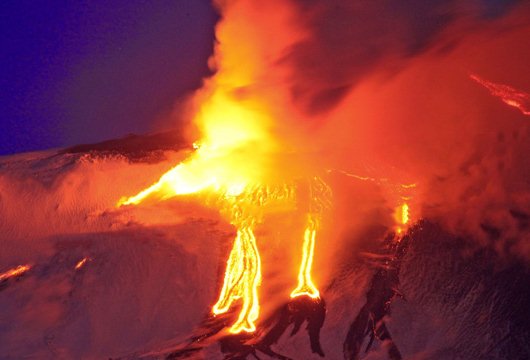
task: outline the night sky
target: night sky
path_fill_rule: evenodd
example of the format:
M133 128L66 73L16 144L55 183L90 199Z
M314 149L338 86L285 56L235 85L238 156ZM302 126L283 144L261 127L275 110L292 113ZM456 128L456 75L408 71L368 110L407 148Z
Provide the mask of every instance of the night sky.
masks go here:
M93 142L119 137L131 133L143 133L154 130L171 111L178 98L200 86L202 77L208 74L207 60L211 52L217 16L209 0L173 0L152 2L140 0L64 1L7 0L2 2L0 29L3 48L0 57L0 108L1 114L0 155Z

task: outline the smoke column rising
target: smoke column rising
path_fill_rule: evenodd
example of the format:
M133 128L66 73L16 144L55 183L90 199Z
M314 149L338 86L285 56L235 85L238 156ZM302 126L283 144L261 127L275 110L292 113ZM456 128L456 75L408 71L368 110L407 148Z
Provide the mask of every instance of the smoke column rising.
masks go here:
M516 214L528 212L529 187L527 182L530 166L524 154L529 152L529 123L521 121L522 114L514 114L476 87L468 75L474 72L512 84L520 89L530 89L530 80L525 69L530 59L530 53L523 44L530 36L530 13L528 5L515 1L415 1L404 3L385 1L356 2L275 0L264 3L238 0L216 2L222 17L216 31L218 42L212 65L217 71L216 86L228 85L227 92L244 101L258 99L273 120L267 130L282 145L273 166L302 175L333 169L381 180L378 186L371 186L372 196L347 198L356 204L336 202L337 214L347 214L334 219L347 232L354 222L350 216L371 207L370 202L381 209L368 222L390 224L396 196L394 184L417 183L411 203L411 216L416 219L425 216L438 220L454 231L471 234L483 244L492 244L504 254L527 257L529 251L518 241L506 245L507 238L526 239L526 233L520 233ZM207 80L205 88L196 97L200 101L211 86L211 80ZM501 235L493 238L486 228L498 228ZM296 164L305 164L292 171L293 158Z

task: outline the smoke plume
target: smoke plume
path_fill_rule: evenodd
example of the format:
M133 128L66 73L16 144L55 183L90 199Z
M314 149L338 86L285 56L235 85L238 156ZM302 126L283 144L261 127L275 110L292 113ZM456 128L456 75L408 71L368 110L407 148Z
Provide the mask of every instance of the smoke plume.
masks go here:
M409 201L412 221L429 216L455 232L475 238L482 245L492 246L505 255L530 259L530 250L527 246L530 190L530 162L525 154L530 153L530 124L523 114L500 102L470 78L471 73L524 92L530 91L530 78L527 74L530 52L525 44L530 37L530 6L519 1L454 0L410 1L271 0L264 2L240 0L220 0L215 2L222 16L215 32L218 42L211 63L216 73L194 99L198 105L215 89L222 87L226 93L256 109L270 120L266 127L281 149L274 152L276 160L269 166L297 174L330 173L336 194L335 211L336 236L340 237L368 224L392 224L392 212L402 199Z

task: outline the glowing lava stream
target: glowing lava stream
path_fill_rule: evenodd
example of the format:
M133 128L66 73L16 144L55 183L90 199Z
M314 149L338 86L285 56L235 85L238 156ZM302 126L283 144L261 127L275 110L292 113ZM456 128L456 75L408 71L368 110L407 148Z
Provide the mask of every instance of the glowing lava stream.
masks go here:
M306 227L304 233L304 240L302 250L302 259L298 274L298 281L297 286L290 294L291 298L302 296L308 296L314 299L319 298L320 294L317 288L313 282L311 276L315 248L316 234L319 228L323 213L331 207L331 202L332 192L330 187L319 177L314 177L310 183L309 190L310 201L309 204L309 212Z
M0 281L6 280L10 278L20 276L25 273L31 269L31 265L20 265L15 268L9 270L5 272L0 274Z
M212 309L214 315L226 313L236 301L242 305L238 318L228 331L234 333L255 331L259 312L258 288L261 281L261 262L253 227L260 223L265 212L274 210L276 206L286 210L296 209L294 203L297 189L293 182L306 179L306 170L302 171L291 165L286 166L283 159L286 152L295 153L297 148L292 141L279 136L285 129L278 127L278 112L272 104L276 97L267 91L262 94L255 85L268 78L269 73L263 70L261 59L269 58L270 45L263 46L245 37L247 48L241 46L239 40L228 52L216 46L216 74L205 81L203 88L196 95L194 101L193 129L201 135L196 150L189 157L166 172L154 183L133 196L121 198L116 206L137 205L149 198L163 200L182 195L197 194L206 205L214 205L236 229L237 233L228 259L222 287L219 297ZM314 296L318 293L310 278L310 273L314 249L316 226L311 225L306 231L301 272L301 284L308 287L307 295ZM225 28L223 21L217 30L219 37L230 44L242 34L240 30L229 26ZM309 214L319 214L322 212L309 209ZM291 46L289 42L281 45L287 50ZM241 6L245 7L252 2L240 2ZM254 23L249 22L249 29L255 29Z
M470 78L486 88L494 96L499 98L506 104L510 106L518 109L523 115L530 116L530 94L520 91L510 86L504 84L500 84L494 83L490 81L485 80L476 75L472 74L471 73Z
M230 332L235 333L240 333L241 331L252 332L256 330L255 323L259 315L259 302L257 289L261 281L261 261L258 250L255 237L250 224L238 229L235 241L228 260L222 289L218 300L212 310L215 315L219 314L226 313L234 301L241 298L243 299L243 304L238 319L230 328Z
M400 234L403 232L405 226L408 224L409 220L409 206L406 202L397 207L395 212L394 217L396 221L399 225L397 227L397 233Z
M228 215L231 224L236 227L237 233L227 263L222 288L218 299L212 309L212 314L217 315L228 312L235 301L241 301L241 310L235 323L230 327L229 331L234 334L242 332L253 332L257 329L255 324L260 312L258 292L258 288L261 282L261 261L257 244L253 231L255 225L269 205L294 203L296 195L296 185L283 184L274 186L250 185L239 187L234 186L230 187L226 186L219 188L219 206L222 213ZM315 177L310 186L311 205L309 210L308 221L304 234L302 261L299 271L297 288L291 292L291 297L308 296L314 299L320 296L319 292L311 278L311 271L314 255L315 240L321 214L324 209L328 207L330 189L321 179ZM167 176L171 171L185 167L187 163L182 163L164 175L158 182L134 196L120 200L118 206L125 204L137 204L150 195L164 190L173 185ZM183 191L190 188L186 186L178 190L183 182L178 180L172 192ZM169 178L174 180L174 173Z
M293 298L306 295L312 298L318 298L320 295L318 290L311 280L311 271L314 254L315 241L317 228L318 228L318 222L310 216L308 220L308 224L304 233L304 238L302 260L298 275L298 283L296 288L290 294L291 298Z
M409 206L407 203L403 203L401 207L401 223L404 225L408 223L409 219Z
M75 266L75 270L78 270L84 266L89 259L90 258L86 257L77 262L77 264Z

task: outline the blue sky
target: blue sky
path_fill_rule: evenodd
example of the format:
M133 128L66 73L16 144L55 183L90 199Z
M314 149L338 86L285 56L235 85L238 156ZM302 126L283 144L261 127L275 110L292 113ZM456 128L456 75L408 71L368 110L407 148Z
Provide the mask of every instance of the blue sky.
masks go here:
M153 130L155 120L169 113L176 99L199 86L202 77L208 73L207 60L212 51L213 29L217 16L208 0L143 1L139 0L73 1L7 0L2 2L0 17L0 34L3 51L0 56L0 120L0 155L104 140L132 133L141 133Z

